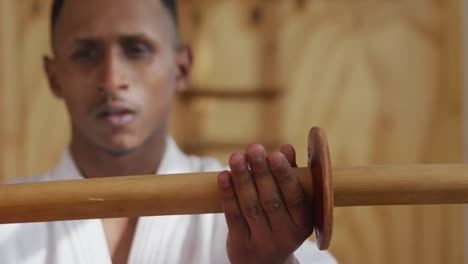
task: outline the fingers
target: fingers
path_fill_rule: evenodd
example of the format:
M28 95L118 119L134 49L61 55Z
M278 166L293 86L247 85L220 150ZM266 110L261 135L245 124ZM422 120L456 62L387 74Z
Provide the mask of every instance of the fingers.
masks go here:
M281 233L289 229L293 226L303 229L310 227L311 219L311 208L309 208L303 188L295 174L292 166L296 166L295 153L294 148L290 145L284 145L279 152L272 153L268 158L262 145L251 145L246 150L246 154L234 153L229 161L232 173L224 172L219 175L219 184L227 220L229 226L246 234L263 237L268 236L272 233Z
M280 152L285 156L289 163L292 167L297 167L296 158L296 154L295 150L293 146L289 144L285 144L287 145L283 145L280 149Z
M268 158L268 162L272 173L279 187L293 223L300 228L305 228L310 226L311 216L310 214L311 210L308 205L304 191L290 164L290 160L288 160L282 152L274 152Z
M231 170L233 184L240 210L249 227L251 236L267 237L270 233L269 224L268 220L267 220L260 202L255 183L248 167L246 157L240 153L235 153L230 157L229 163Z
M259 200L270 224L270 228L273 232L288 230L291 226L292 223L285 205L280 191L272 175L266 159L264 148L260 145L251 145L246 150L246 157L252 173L257 189Z
M218 176L218 187L222 205L224 211L227 224L228 228L230 231L230 238L237 242L242 243L248 240L249 236L249 229L240 210L236 195L234 190L230 171L222 171Z
M221 172L218 176L218 187L229 230L227 242L227 250L231 260L241 263L254 262L270 263L283 260L293 252L312 233L311 213L305 193L293 169L296 165L294 148L290 145L283 146L279 151L267 156L264 149L261 145L250 145L244 153L236 153L232 154L229 161L230 171Z

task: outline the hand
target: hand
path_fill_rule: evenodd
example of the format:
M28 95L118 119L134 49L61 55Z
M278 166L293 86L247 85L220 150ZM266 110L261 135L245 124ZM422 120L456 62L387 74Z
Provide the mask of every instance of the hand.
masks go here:
M218 176L218 187L229 231L227 241L227 253L231 263L282 263L311 235L313 228L310 204L307 200L302 187L292 168L297 167L295 159L295 149L289 145L283 146L280 151L266 156L264 148L260 145L252 145L247 148L245 153L235 153L231 155L229 162L231 172L227 171L221 172Z

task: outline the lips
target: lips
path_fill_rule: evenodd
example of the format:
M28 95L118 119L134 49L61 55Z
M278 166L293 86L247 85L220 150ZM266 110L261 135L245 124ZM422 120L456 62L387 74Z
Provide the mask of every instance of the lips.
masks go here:
M133 121L136 117L136 111L131 108L126 106L114 105L102 105L98 110L96 115L99 120L104 122L114 127L118 127L126 125Z

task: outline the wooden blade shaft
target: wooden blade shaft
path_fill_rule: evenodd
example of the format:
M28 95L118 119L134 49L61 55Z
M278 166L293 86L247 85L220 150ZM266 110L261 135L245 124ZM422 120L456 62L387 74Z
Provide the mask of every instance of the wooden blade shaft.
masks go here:
M4 185L0 185L0 223L13 223L98 218L131 217L157 215L216 213L222 212L217 191L217 172L211 173L194 173L186 174L115 177L66 181ZM468 203L468 165L413 165L411 166L377 166L355 167L337 167L333 168L335 206L398 205L423 204L447 204ZM312 179L308 168L297 168L296 171L309 197L312 197Z

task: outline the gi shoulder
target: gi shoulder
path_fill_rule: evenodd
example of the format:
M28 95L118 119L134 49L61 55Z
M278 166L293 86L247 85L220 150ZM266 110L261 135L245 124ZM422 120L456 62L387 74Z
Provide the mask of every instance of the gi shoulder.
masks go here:
M191 155L188 158L190 162L191 166L194 170L194 172L213 172L220 171L226 169L218 160L210 157L202 157Z
M46 173L44 174L36 175L24 177L19 178L6 181L5 184L17 184L26 183L41 182L52 181L51 175L50 173Z

